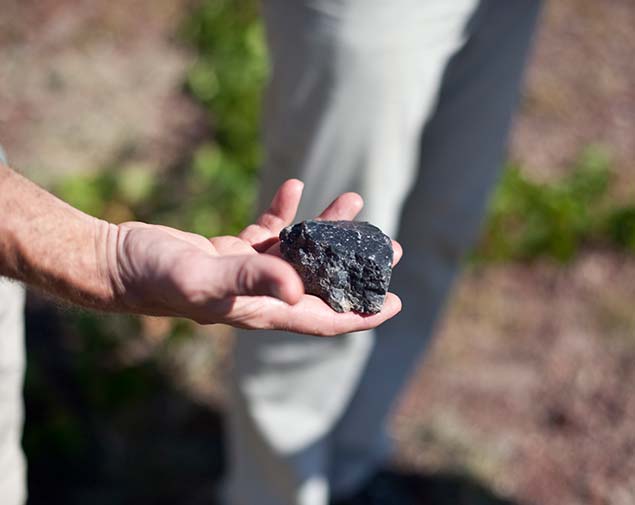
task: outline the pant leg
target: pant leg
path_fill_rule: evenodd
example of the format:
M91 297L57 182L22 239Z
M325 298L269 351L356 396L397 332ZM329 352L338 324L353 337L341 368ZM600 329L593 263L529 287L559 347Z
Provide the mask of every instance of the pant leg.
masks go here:
M513 112L516 108L523 69L540 5L537 0L486 0L481 2L468 27L469 40L450 62L444 76L439 103L422 136L418 179L404 207L399 236L405 252L403 260L394 272L392 287L403 299L404 307L401 314L378 329L376 343L359 385L344 415L334 430L332 486L336 494L346 495L387 456L390 448L385 431L387 419L394 402L427 344L435 321L461 260L476 238L489 194L504 160L504 150Z
M23 419L23 410L22 391L25 361L24 356L23 314L24 292L23 287L0 277L0 503L7 505L23 505L26 500L26 466L21 447L21 442Z
M266 100L265 125L266 162L262 173L262 203L266 203L279 183L287 177L301 177L307 185L299 217L311 217L342 191L359 191L366 199L364 217L391 233L395 231L401 206L414 180L416 157L422 125L434 108L442 74L449 57L463 44L465 24L476 6L475 0L442 1L398 0L330 0L312 1L264 0L264 10L273 62L273 73ZM233 390L229 419L230 474L226 498L230 504L325 505L328 501L333 427L346 410L373 345L373 331L325 340L279 332L241 332L237 341L231 381Z

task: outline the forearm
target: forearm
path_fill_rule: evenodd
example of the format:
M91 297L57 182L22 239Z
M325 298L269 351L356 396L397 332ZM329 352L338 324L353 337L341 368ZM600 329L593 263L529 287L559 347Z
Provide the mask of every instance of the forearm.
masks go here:
M87 215L63 202L0 163L0 275L16 279L35 286L71 302L90 307L104 309L116 309L116 297L107 267L112 261L109 244L116 244L117 227Z

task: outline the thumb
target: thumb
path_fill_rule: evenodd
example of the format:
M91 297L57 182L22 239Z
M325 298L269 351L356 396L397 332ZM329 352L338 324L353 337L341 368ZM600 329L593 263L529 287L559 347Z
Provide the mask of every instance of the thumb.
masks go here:
M299 301L304 292L304 288L300 277L291 265L279 258L266 254L241 255L227 256L218 259L221 278L220 287L224 289L223 296L237 296L241 295L262 296L272 296L292 305Z

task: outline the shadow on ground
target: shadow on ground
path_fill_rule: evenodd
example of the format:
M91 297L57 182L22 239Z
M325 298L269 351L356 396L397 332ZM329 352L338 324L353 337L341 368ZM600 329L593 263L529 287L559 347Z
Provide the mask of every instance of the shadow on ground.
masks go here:
M174 387L169 376L150 359L132 366L120 366L109 359L116 344L103 336L97 326L93 327L95 335L87 341L78 341L66 321L78 316L31 295L27 307L27 340L28 368L25 389L26 417L24 444L29 462L29 505L47 505L51 503L105 505L214 505L219 482L224 472L223 424L220 409L196 403ZM465 475L402 473L398 476L416 491L419 501L415 505L512 505Z
M492 491L476 480L464 474L443 473L427 475L419 473L411 473L404 476L411 481L419 500L418 505L517 505L516 503L498 496Z
M516 505L515 503L499 497L481 483L464 474L443 472L432 474L419 471L410 471L403 468L384 469L373 476L364 488L354 496L337 501L332 505L374 505L378 504L395 505Z

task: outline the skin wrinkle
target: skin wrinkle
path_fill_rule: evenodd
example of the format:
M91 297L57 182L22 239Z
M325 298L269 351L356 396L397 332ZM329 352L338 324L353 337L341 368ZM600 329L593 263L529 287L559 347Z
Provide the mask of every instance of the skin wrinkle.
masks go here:
M1 243L2 268L0 274L29 282L42 289L62 294L68 300L92 307L108 305L109 291L98 266L97 251L97 220L86 215L64 203L4 166L1 166L0 213L2 217L2 236L6 238Z
M119 251L119 245L122 240L122 236L127 233L117 226L110 223L105 223L107 227L106 235L105 256L105 262L108 281L112 287L113 300L122 296L125 292L125 287L122 282L120 268L118 259Z

